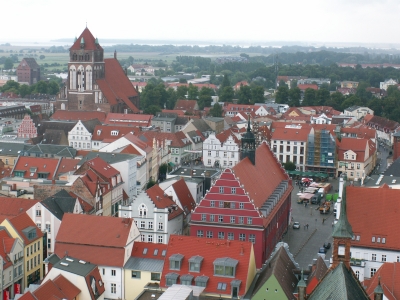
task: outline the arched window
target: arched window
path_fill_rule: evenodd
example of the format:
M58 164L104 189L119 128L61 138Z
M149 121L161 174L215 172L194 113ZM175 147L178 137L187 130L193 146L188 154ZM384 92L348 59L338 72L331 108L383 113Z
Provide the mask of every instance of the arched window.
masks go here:
M147 215L147 209L146 205L142 203L139 207L139 216L142 217L146 217Z
M72 57L72 60L75 61L77 60L77 55L75 52Z

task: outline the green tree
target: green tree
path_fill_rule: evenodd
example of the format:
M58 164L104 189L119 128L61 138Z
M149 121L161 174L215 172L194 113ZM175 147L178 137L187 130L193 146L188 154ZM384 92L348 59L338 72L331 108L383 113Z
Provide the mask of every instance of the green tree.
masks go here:
M362 102L360 98L355 95L353 95L349 97L342 103L341 108L342 111L349 107L354 106L354 105L361 106L362 104Z
M184 85L180 86L179 85L176 92L177 94L177 99L186 99L186 96L188 92L188 87Z
M13 60L10 58L6 58L4 62L4 69L7 70L13 69Z
M225 72L222 83L221 84L219 89L220 93L222 93L224 89L224 88L229 87L231 87L231 85L228 74L226 73Z
M23 99L26 95L30 94L30 89L28 85L24 84L22 84L19 89L19 94Z
M205 87L202 87L199 93L198 103L199 107L201 110L205 107L210 107L212 102L212 97L210 96L214 96L214 92L213 89Z
M4 86L1 89L2 92L13 92L18 93L20 85L19 83L13 80L8 80Z
M245 85L241 85L238 92L237 91L238 103L241 104L248 104L251 102L252 96L252 90L250 86Z
M322 88L316 91L316 95L314 105L325 105L325 103L329 98L330 100L330 94L329 90L325 89L326 88Z
M180 78L179 81L179 83L187 83L187 79L184 78Z
M172 88L168 88L167 93L167 99L166 108L169 109L173 109L178 98L176 91Z
M211 116L216 117L222 117L222 113L223 113L222 107L219 103L215 103L213 107L214 108L211 108L209 112Z
M219 97L219 101L224 102L232 102L234 95L234 91L232 87L231 86L227 86L223 88L222 92L221 92Z
M280 85L277 92L276 93L275 98L275 102L279 104L287 104L289 101L289 90L287 86L287 85L283 84L285 85Z
M48 86L47 82L40 80L42 81L37 82L37 83L35 87L35 92L38 93L43 94L47 94L48 90Z
M292 171L296 170L296 166L293 162L289 161L286 162L282 165L284 165L284 169L288 171Z
M146 186L146 190L149 189L157 183L152 179L154 178L152 178L147 182Z
M265 99L264 98L264 89L262 86L258 86L256 85L251 87L251 97L252 101L251 102L252 104L257 103L264 103Z
M301 92L301 91L298 87L294 87L289 90L289 105L292 107L296 107L300 106Z
M199 91L197 86L196 86L191 83L190 82L188 89L188 99L192 100L196 100L197 99L199 95Z
M302 102L302 106L313 106L315 102L316 96L316 91L314 89L308 88L307 88L304 93L304 97Z
M45 59L45 55L40 55L39 58L41 60Z
M54 81L50 81L48 84L48 93L51 95L55 95L59 93L59 85Z
M144 109L144 113L147 114L155 115L159 112L161 112L161 108L157 105L149 105L148 107Z

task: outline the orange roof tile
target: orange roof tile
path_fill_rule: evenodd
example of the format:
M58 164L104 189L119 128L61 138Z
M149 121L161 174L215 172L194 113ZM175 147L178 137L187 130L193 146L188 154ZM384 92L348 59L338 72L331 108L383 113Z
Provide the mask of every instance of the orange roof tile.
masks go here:
M239 290L240 296L244 295L249 287L246 285L248 281L248 276L254 277L255 274L251 274L251 269L256 267L251 265L251 257L253 250L253 244L249 242L232 240L225 240L210 238L200 238L193 236L185 236L171 235L169 241L162 274L160 286L165 287L166 283L165 275L169 273L176 273L180 276L185 275L190 275L194 276L192 284L195 285L195 278L199 276L207 276L208 280L204 292L209 293L231 295L230 287L232 280L240 280L241 284ZM235 277L214 276L214 261L217 259L228 259L232 259L237 261ZM179 254L183 256L180 270L170 270L169 258L175 254ZM197 256L201 257L200 272L191 272L189 269L189 259ZM227 287L226 291L218 290L218 283L225 283Z
M182 100L177 100L175 104L174 110L182 110L191 112L192 111L196 109L197 105L197 100L192 100L180 99Z
M29 291L25 293L18 299L23 300L38 300L32 295L33 294Z
M119 153L124 154L132 154L141 155L141 153L134 147L130 144L128 145Z
M135 241L134 246L133 245L131 256L134 257L141 258L160 259L164 260L165 256L162 256L162 251L167 249L167 245L166 244L154 243L141 242ZM143 249L147 249L147 252L144 253ZM154 251L157 250L159 251Z
M234 135L232 131L230 128L226 130L221 132L222 133L217 134L216 137L221 143L225 143L229 137L230 135L234 139L235 143L237 143L239 146L240 142L238 138L237 138L235 134Z
M37 203L40 202L39 200L31 199L16 198L6 197L0 197L0 215L8 217L8 216L12 216L13 217L25 212L32 207Z
M24 156L20 156L17 161L14 168L13 176L15 176L15 172L24 172L23 178L30 179L35 179L39 178L39 173L43 174L47 174L46 179L55 179L57 170L58 169L58 165L61 159L53 158L47 158Z
M338 158L341 160L348 160L346 159L345 158L344 153L350 150L356 153L357 154L355 158L355 160L351 160L351 161L358 162L364 162L376 152L376 145L371 140L362 138L363 139L353 138L342 138L339 144L338 145ZM365 158L366 149L369 148L369 156Z
M61 289L57 286L53 280L47 280L47 281L43 283L34 291L33 292L34 297L38 300L59 299L64 299L73 300L73 298L70 298L65 295Z
M23 213L15 217L8 219L9 222L18 233L20 237L24 240L25 245L27 245L43 237L43 233L41 231L27 214L28 213ZM36 228L36 238L30 239L21 231L29 227L33 227Z
M384 299L393 300L400 299L400 271L396 271L400 269L400 263L396 262L392 263L386 262L380 267L371 279L367 282L364 281L364 285L367 286L366 291L371 300L375 299L374 298L374 291L377 286L379 281L384 292Z
M291 128L279 127L274 129L271 134L271 140L280 140L295 141L299 141L306 142L311 129L310 128L309 126L301 126L301 128ZM279 146L279 144L276 145Z
M298 84L297 86L299 89L304 91L305 90L309 88L316 90L318 90L318 86L315 84Z
M183 214L183 210L175 204L175 202L167 196L164 192L158 185L155 185L149 189L146 190L146 194L147 194L154 204L156 208L161 209L167 208L171 208L171 211L168 216L168 220L171 220L182 214Z
M61 110L57 110L51 117L50 119L53 120L75 121L80 121L78 120L85 121L94 119L98 119L100 122L104 122L106 118L106 114L105 112L97 111L73 111Z
M192 196L188 187L184 179L182 177L181 179L175 182L172 186L182 206L185 213L188 214L196 207L196 203Z
M102 50L102 47L98 44L95 43L95 39L94 37L88 28L86 27L79 37L78 37L74 43L71 47L70 50L80 50L81 48L81 40L83 37L85 45L84 46L84 50Z
M62 158L57 170L55 177L57 178L60 174L65 173L72 171L76 171L77 167L77 165L80 161L80 159L70 159Z
M62 275L60 273L60 275L56 277L53 281L57 286L64 294L67 298L68 299L75 299L79 294L81 292L79 288L77 287Z
M140 134L140 130L138 127L134 127L128 126L125 127L120 124L116 125L97 125L94 130L92 138L93 141L104 141L106 140L110 142L116 140L125 135L131 132L136 135ZM114 132L117 132L117 135L114 134Z
M129 125L129 124L133 126L147 126L151 125L151 120L153 117L153 115L139 114L132 114L112 113L108 113L106 119L104 123L107 124L115 124L113 125L120 124Z

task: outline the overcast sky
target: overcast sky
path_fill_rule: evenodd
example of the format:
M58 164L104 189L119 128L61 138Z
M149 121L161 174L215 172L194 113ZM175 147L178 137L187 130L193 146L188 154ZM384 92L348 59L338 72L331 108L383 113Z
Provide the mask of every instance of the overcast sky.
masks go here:
M2 0L0 6L2 12L0 17L2 28L0 35L0 42L30 40L35 39L40 41L64 38L71 38L71 44L75 36L79 36L87 24L93 35L98 37L100 42L107 38L124 39L203 40L221 42L230 40L240 42L260 41L264 42L277 41L319 42L331 43L335 42L400 44L400 34L396 31L400 26L400 0L288 0L284 1L262 0L231 1L213 0L186 1L180 0L113 0L109 1L77 0L60 1L56 0Z

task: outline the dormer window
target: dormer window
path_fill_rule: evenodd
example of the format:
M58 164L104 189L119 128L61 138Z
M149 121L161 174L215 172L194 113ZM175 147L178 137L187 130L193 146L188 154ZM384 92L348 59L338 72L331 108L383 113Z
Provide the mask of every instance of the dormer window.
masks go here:
M195 278L195 285L201 287L206 287L209 277L207 276L199 276Z
M119 131L117 130L112 130L111 133L112 136L118 136Z
M169 273L165 275L166 281L166 286L172 286L172 285L177 283L177 280L179 276L179 274L175 273Z
M181 254L175 254L169 257L170 265L170 270L180 270L181 268L181 264L184 256Z
M214 275L219 276L235 277L237 264L238 264L238 260L237 260L227 257L223 258L219 258L214 261Z
M194 256L189 259L189 271L192 272L200 272L201 262L202 264L203 258L204 257L196 255L198 256Z
M181 278L181 284L184 285L192 285L192 283L194 276L189 274L185 275L182 275Z
M98 130L97 133L97 135L100 135L101 134L101 130Z

